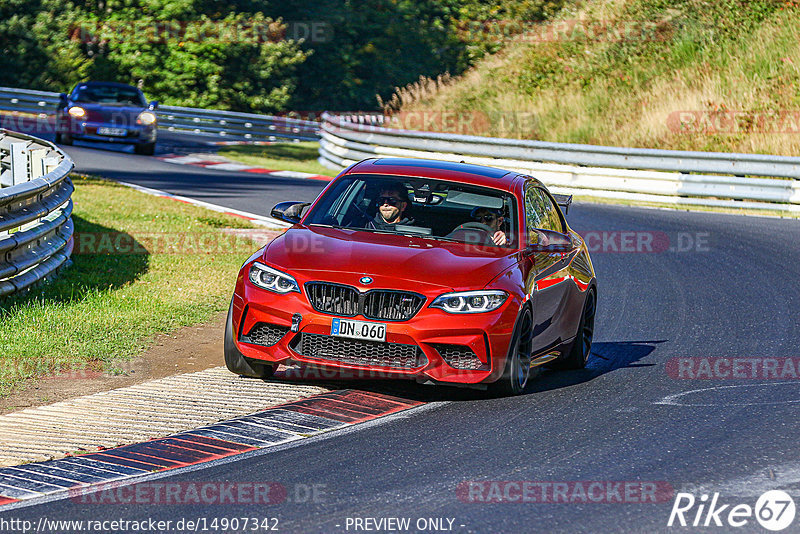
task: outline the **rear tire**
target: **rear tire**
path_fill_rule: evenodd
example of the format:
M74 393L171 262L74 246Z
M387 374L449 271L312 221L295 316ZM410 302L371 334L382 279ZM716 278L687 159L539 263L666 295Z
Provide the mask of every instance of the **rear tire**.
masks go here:
M239 375L247 377L265 379L270 377L274 374L276 366L254 361L243 356L234 343L232 316L232 302L229 310L225 328L224 347L224 356L226 367L232 372Z
M505 367L503 374L499 380L490 385L490 391L499 396L513 396L521 394L524 390L529 380L534 374L531 369L531 359L533 324L532 315L529 308L525 308L518 322L510 345Z
M586 299L575 339L566 358L554 362L550 367L554 369L565 370L576 370L585 368L591 349L594 327L594 321L596 310L596 298L593 291L588 294Z

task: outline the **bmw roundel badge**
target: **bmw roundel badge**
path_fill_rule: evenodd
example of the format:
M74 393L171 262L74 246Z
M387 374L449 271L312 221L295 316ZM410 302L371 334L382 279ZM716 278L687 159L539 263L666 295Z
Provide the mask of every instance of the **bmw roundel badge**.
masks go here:
M360 283L366 285L370 284L374 281L373 280L372 278L368 276L363 276L365 277L360 278Z

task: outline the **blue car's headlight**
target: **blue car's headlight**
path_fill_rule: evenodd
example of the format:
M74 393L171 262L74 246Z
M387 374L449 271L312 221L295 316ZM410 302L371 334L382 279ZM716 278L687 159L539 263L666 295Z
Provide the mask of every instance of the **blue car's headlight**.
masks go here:
M478 313L491 311L495 310L501 306L508 296L506 292L499 290L482 290L476 291L446 293L436 298L430 305L430 307L439 308L450 313Z
M252 264L249 273L249 278L252 283L259 287L276 293L285 294L291 292L300 292L299 285L293 277L287 274L267 266L258 262Z
M155 114L149 111L144 111L138 115L137 119L137 123L148 126L153 124L156 122L157 118Z

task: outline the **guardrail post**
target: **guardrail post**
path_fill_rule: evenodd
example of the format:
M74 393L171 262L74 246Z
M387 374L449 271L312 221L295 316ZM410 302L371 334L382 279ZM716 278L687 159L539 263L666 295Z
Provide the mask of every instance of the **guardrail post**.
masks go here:
M47 173L44 161L45 157L49 151L46 148L28 149L28 157L30 174L29 179L34 179L44 175Z
M42 165L44 170L44 174L47 174L55 170L59 163L59 158L50 156L52 157L46 157L42 159Z
M10 144L11 183L6 185L13 186L28 181L30 176L29 171L29 163L27 155L27 143L20 142Z

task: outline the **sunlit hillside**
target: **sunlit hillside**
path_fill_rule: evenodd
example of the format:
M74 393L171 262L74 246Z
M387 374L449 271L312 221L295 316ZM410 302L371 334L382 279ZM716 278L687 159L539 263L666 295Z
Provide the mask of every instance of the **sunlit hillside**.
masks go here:
M800 155L800 3L771 0L598 0L585 2L561 13L549 26L520 24L515 34L494 32L508 44L499 52L484 59L463 76L434 83L429 81L402 88L386 106L406 113L450 111L484 118L470 122L475 134L621 146L770 153ZM493 31L490 24L483 31Z

